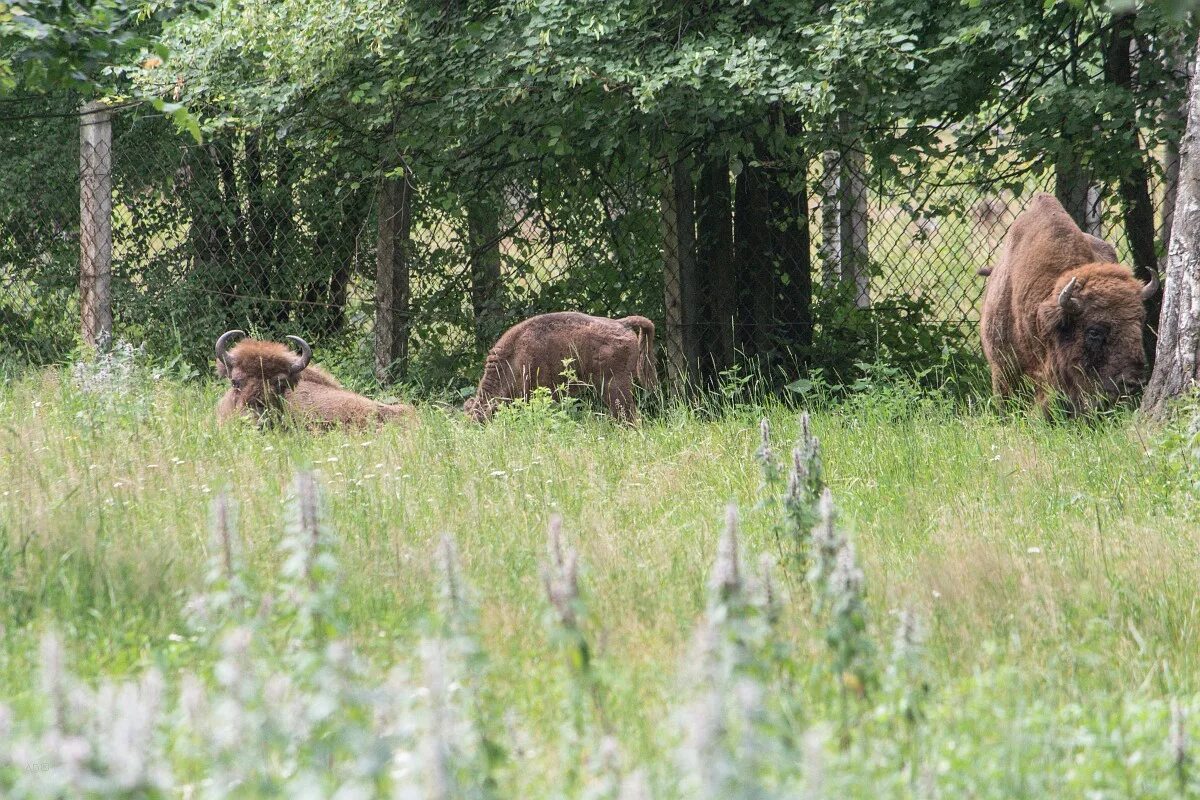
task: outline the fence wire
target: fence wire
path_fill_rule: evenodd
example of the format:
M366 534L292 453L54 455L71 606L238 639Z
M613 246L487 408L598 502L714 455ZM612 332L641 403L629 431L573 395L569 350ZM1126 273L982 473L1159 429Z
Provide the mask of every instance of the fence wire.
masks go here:
M975 272L993 261L1005 232L1031 191L1054 190L1054 174L1033 164L1003 176L933 162L918 175L882 178L853 150L820 154L801 177L687 156L620 173L549 174L537 163L485 172L447 157L435 180L414 178L399 155L385 179L377 163L353 173L268 130L215 136L198 145L143 106L113 111L111 139L90 141L73 98L33 98L4 106L0 156L0 357L45 364L70 353L80 334L109 324L93 317L96 265L111 266L112 335L163 353L182 352L200 366L221 331L241 327L263 336L301 335L330 359L407 380L463 384L478 369L479 357L506 327L535 313L569 309L607 316L641 314L655 320L668 353L668 373L686 375L690 358L720 372L747 352L771 353L783 342L815 354L844 307L878 315L888 309L920 310L924 322L970 330L977 320L983 281ZM1113 187L1094 185L1088 191L1085 227L1113 244L1127 264L1130 256ZM111 241L96 243L97 219L111 218ZM98 163L109 175L88 172Z

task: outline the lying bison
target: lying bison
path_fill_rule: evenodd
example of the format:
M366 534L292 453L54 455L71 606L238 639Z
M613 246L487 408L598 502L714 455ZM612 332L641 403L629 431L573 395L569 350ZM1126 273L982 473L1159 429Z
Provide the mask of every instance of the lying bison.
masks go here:
M616 320L573 312L558 312L536 316L517 324L504 333L488 353L476 395L463 407L467 414L480 422L488 419L499 404L507 400L529 397L534 389L545 386L557 398L581 384L597 388L611 413L620 420L633 421L637 415L633 389L635 382L649 391L657 387L657 374L654 361L654 324L642 316L631 316ZM570 385L563 373L569 369L578 382Z
M227 347L232 338L245 335L242 330L230 330L216 340L215 350L218 375L230 380L230 388L216 406L218 419L222 423L241 415L250 416L262 425L278 412L285 411L303 425L314 428L344 425L360 427L411 415L414 411L410 406L381 404L345 389L334 377L320 367L311 364L312 348L299 336L287 336L301 349L298 355L283 344L253 339L243 339L231 348Z
M991 369L994 394L1001 398L1011 397L1027 378L1031 381L1038 403L1044 410L1052 393L1062 396L1070 413L1086 411L1098 400L1111 401L1142 384L1146 365L1141 333L1145 318L1143 303L1160 289L1156 275L1144 286L1127 267L1116 264L1115 252L1107 243L1083 233L1054 196L1038 192L1008 230L1000 258L990 273L984 297L981 325L982 345Z

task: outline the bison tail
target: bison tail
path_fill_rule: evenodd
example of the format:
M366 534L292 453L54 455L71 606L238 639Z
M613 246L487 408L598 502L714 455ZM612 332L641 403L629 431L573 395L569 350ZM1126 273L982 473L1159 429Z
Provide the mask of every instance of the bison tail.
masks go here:
M491 408L497 399L514 397L515 388L512 380L513 370L507 359L495 347L487 354L481 379L474 397L470 399L464 407L466 413L479 421L484 421L490 414Z
M658 384L654 346L655 327L652 321L644 317L635 315L616 320L637 335L639 355L635 373L635 378L640 385L648 391L656 391Z

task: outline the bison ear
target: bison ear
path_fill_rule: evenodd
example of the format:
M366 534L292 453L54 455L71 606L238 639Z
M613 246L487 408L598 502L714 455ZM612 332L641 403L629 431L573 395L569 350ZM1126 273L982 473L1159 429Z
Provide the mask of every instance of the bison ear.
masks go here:
M1069 318L1066 310L1055 299L1046 301L1040 304L1037 311L1037 325L1039 334L1044 338L1048 338L1053 334L1066 328Z
M219 378L224 379L229 377L229 368L225 362L218 359L216 362L216 371Z

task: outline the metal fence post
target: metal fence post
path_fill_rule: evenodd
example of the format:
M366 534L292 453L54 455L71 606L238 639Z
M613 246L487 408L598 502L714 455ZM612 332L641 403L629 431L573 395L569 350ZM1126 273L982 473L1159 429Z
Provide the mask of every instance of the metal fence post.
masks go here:
M94 347L107 347L112 337L111 281L112 261L112 143L111 113L105 104L94 100L83 105L80 118L80 284L81 328L84 341Z

